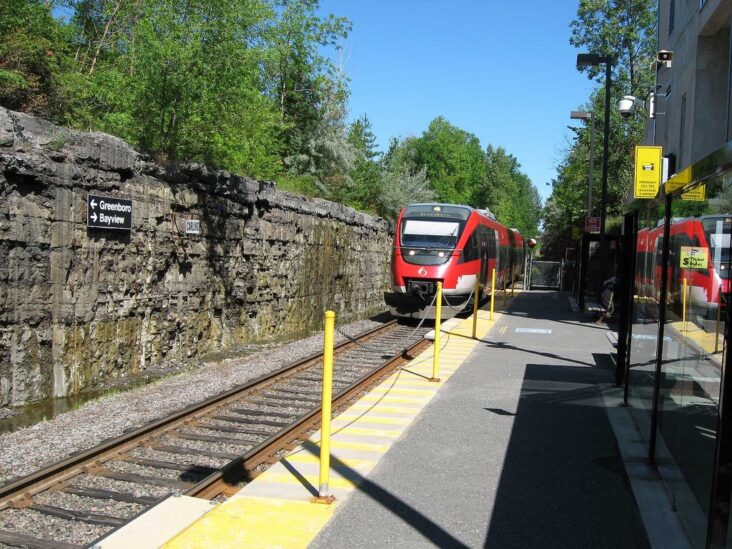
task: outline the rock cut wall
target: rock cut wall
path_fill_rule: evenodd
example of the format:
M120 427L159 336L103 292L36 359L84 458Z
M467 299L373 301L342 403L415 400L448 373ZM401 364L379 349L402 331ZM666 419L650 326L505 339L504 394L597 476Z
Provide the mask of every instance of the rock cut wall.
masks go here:
M324 310L334 309L340 320L357 318L382 310L390 257L390 228L387 222L335 203L279 192L273 183L253 180L191 163L167 169L149 162L122 140L105 134L76 132L55 126L46 121L0 108L0 406L17 405L105 386L121 377L142 373L161 364L204 357L209 353L235 349L242 344L320 328ZM87 194L91 194L133 200L132 231L87 228ZM186 220L200 220L200 234L186 234Z

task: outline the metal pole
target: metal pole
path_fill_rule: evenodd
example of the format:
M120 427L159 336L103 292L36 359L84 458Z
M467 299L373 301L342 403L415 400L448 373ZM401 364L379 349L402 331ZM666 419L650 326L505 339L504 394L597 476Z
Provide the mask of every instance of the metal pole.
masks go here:
M591 113L591 137L589 167L589 177L587 211L587 216L592 217L592 200L593 182L594 162L595 140L595 117L594 113Z
M323 355L322 411L321 416L320 472L319 477L319 491L316 502L332 503L335 498L329 492L330 433L331 429L332 399L333 357L335 316L334 311L325 311L325 318L324 344Z
M494 267L492 271L491 282L491 294L490 317L490 321L494 320L494 313L495 291L496 271Z
M623 268L622 272L625 273L621 279L621 305L618 335L618 362L617 367L623 372L616 372L616 384L624 382L623 402L627 407L630 379L630 354L633 323L633 317L635 305L634 300L634 276L636 268L636 254L638 223L638 217L637 213L625 215L624 222L624 233Z
M688 278L684 277L682 283L683 290L682 305L682 332L687 333L686 311L687 307L687 279Z
M476 280L476 283L474 291L473 321L472 326L472 338L476 340L477 320L477 315L479 307L479 300L481 284L480 283L480 279L479 276Z
M601 259L605 241L605 231L606 213L607 193L608 175L609 155L610 109L611 81L612 61L608 56L604 60L606 65L605 86L605 104L603 136L603 159L601 189L601 198L600 213L601 217L600 224L600 243Z
M430 381L439 383L440 379L438 376L439 370L439 357L440 341L441 319L442 284L443 283L438 281L437 285L436 308L435 325L434 329L435 333L434 339L433 360L433 373Z
M720 284L718 294L718 303L716 319L715 340L715 347L714 352L717 353L718 351L718 341L720 329L721 311L721 305L722 287Z
M666 304L668 288L668 269L664 268L661 273L661 284L658 305L658 321L659 325L656 344L655 371L653 381L653 386L651 410L651 418L647 460L649 464L655 464L656 452L656 444L660 410L660 394L663 359L663 345L666 317ZM662 255L662 265L669 265L669 249L671 217L671 195L665 197L664 208L664 221Z

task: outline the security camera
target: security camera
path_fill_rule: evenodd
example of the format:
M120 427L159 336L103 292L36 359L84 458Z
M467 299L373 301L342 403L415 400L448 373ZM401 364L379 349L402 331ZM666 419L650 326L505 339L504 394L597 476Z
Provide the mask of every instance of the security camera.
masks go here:
M633 96L627 95L618 101L618 110L621 116L625 118L629 118L635 114L636 106L636 98Z

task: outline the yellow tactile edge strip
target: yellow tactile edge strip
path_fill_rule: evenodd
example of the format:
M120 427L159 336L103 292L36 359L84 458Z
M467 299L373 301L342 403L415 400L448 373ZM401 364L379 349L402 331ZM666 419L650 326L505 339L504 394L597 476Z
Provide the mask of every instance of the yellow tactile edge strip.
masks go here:
M495 313L494 320L489 320L489 312L481 310L478 315L476 340L472 339L472 318L468 318L441 335L439 382L431 382L433 351L432 346L334 418L332 423L330 489L336 500L332 505L311 503L313 495L317 493L319 462L318 457L320 433L316 433L306 442L265 472L230 499L213 509L163 546L167 549L198 548L282 547L306 547L331 517L340 503L347 498L441 387L464 361L500 317L500 313Z

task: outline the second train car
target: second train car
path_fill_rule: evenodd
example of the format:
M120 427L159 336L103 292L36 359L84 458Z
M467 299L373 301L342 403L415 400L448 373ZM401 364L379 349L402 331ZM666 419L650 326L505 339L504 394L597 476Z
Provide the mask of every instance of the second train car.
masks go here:
M443 283L442 318L449 318L469 305L478 277L482 285L481 295L490 291L491 271L496 269L496 288L505 288L518 278L524 270L525 242L518 230L506 227L497 221L492 213L463 205L427 203L410 205L403 209L398 218L392 256L392 292L385 293L385 301L395 316L419 318L435 318L435 309L433 303L438 281Z

